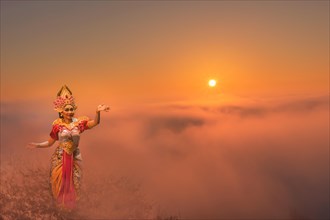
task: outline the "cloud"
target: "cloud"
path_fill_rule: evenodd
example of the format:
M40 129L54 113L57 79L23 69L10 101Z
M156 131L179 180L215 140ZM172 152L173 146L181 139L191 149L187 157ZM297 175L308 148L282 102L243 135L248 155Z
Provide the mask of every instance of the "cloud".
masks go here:
M108 116L103 117L100 125L82 134L80 145L83 156L85 193L88 198L82 206L93 203L98 205L81 211L83 217L116 218L148 218L176 216L183 218L263 219L267 218L282 219L293 219L299 216L308 219L327 219L329 215L329 183L328 179L329 167L329 132L328 97L316 97L305 99L275 100L253 104L234 103L230 105L190 105L186 104L149 107L117 111L113 109ZM53 117L52 112L40 119L29 117L35 113L31 110L12 107L12 111L1 115L1 126L6 129L1 141L2 164L8 161L9 155L21 169L28 166L48 169L50 156L55 148L41 149L29 152L20 145L27 141L39 137L48 137L49 130L44 118ZM26 116L29 120L22 122Z
M314 111L322 109L329 109L329 100L330 102L329 96L320 96L316 97L309 97L301 99L291 101L288 101L273 108L273 111L282 112L282 111L289 112L302 112L302 113Z
M284 113L298 114L302 113L302 114L319 110L329 110L329 96L315 96L313 97L302 97L277 99L269 101L259 100L255 100L251 103L239 104L235 103L204 105L178 104L169 105L167 106L169 109L182 110L180 111L191 110L199 110L210 113L221 113L219 114L238 116L242 118L257 117L264 117L269 114Z
M225 114L238 115L242 117L246 117L259 116L257 117L263 116L268 112L267 108L259 107L251 107L233 106L221 106L223 107L218 107L217 110L220 113Z
M161 116L148 118L146 124L148 136L152 136L158 133L161 129L166 129L174 133L179 133L183 132L187 128L195 126L195 127L199 127L206 123L204 119L200 117L186 116L178 116L172 115L174 116Z

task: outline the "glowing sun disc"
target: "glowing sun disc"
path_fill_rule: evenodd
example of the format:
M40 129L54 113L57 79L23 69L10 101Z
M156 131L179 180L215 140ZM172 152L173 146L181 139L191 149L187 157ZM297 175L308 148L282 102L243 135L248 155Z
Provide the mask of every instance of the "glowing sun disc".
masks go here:
M208 83L210 87L212 87L216 86L216 80L212 79L211 80L210 79Z

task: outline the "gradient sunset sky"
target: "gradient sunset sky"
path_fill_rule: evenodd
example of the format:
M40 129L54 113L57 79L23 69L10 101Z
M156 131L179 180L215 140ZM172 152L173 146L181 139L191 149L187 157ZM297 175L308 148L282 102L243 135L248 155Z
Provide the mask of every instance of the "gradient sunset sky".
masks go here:
M27 100L53 97L62 84L66 84L84 99L92 99L94 93L112 103L145 102L153 102L204 99L216 94L263 97L281 95L317 95L328 92L329 72L329 40L329 3L325 1L222 1L214 2L182 1L176 2L126 1L1 1L1 101ZM217 90L212 92L207 86L207 82L211 77L218 80Z
M329 219L329 1L1 1L1 181L8 184L0 188L13 198L10 186L21 183L14 178L27 177L25 169L44 170L45 182L48 177L49 160L55 148L29 150L24 147L31 141L41 142L48 139L52 123L58 115L53 109L53 101L64 83L71 89L79 107L75 115L94 117L96 105L103 103L111 106L110 113L102 113L100 125L84 133L79 144L83 157L86 192L90 199L80 211L85 219L154 219L158 216L164 219L173 216L189 219ZM25 196L17 200L27 217L30 212L26 205L40 207ZM34 185L24 184L19 192L32 192L46 186L39 182ZM16 206L8 205L2 213L12 213ZM218 80L214 89L208 86L208 79ZM132 194L132 188L137 189L140 194ZM91 208L90 203L100 205Z

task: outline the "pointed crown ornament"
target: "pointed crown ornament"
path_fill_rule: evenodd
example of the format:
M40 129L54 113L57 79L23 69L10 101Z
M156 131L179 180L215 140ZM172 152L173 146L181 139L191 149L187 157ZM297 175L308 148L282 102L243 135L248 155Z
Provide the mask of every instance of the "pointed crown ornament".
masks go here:
M66 105L72 105L76 110L77 106L75 105L75 101L73 95L72 97L72 93L69 88L68 88L65 84L57 94L57 98L56 99L53 103L54 103L54 110L58 112L62 112L64 109Z

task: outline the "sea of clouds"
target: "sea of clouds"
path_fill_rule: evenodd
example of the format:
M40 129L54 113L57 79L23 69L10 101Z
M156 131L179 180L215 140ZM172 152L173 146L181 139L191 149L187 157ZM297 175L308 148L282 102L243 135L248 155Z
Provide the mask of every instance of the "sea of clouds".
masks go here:
M131 108L114 106L110 112L102 114L101 124L91 130L87 130L81 135L80 148L82 153L84 170L82 202L75 212L69 215L74 218L97 218L112 219L143 218L236 219L329 219L329 96L325 96L294 97L244 102L202 104L190 103L173 103L135 106ZM55 147L44 149L26 149L26 144L32 141L46 141L56 114L43 103L18 103L2 102L1 107L1 216L5 219L15 217L34 217L35 213L42 217L64 218L67 214L59 213L52 205L48 187L49 161ZM77 114L84 115L78 108ZM40 208L32 212L34 206Z

